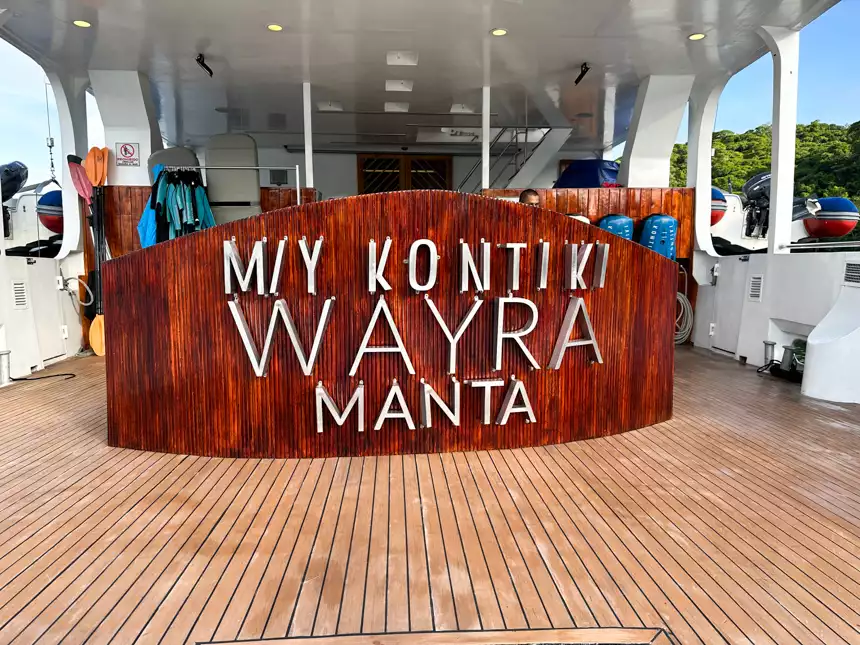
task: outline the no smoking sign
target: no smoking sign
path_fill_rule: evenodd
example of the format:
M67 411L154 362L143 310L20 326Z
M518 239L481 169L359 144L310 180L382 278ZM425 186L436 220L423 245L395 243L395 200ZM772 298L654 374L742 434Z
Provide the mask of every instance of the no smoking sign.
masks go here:
M139 143L117 143L115 159L116 166L140 166Z

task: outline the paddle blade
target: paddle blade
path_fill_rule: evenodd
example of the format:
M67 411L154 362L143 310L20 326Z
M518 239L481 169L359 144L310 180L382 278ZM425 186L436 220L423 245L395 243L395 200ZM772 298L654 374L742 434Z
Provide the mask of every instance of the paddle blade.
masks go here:
M73 184L79 196L85 200L90 205L92 201L92 185L89 180L86 172L79 162L75 162L70 155L69 160L69 168ZM74 159L80 159L76 157Z
M86 172L87 177L91 185L98 185L100 168L99 159L101 155L101 150L96 147L92 147L89 151L82 164Z
M97 356L105 356L105 340L104 319L103 315L98 314L90 325L89 338L91 347Z
M106 185L107 181L109 158L110 160L110 154L109 149L106 147L101 149L99 181L99 185L102 186Z

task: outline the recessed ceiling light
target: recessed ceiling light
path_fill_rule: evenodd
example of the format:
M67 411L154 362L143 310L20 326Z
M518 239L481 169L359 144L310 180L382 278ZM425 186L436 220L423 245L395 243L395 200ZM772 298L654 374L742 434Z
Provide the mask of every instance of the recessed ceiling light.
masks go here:
M76 26L82 28L89 28L92 26L90 22L83 20L74 20L73 23Z
M688 40L693 41L698 41L703 40L706 36L706 34L702 33L693 33L687 36Z
M412 80L386 80L385 85L385 90L389 92L412 92L414 83Z
M401 113L405 113L409 111L409 102L385 102L384 107L385 112Z
M275 23L272 23L267 25L267 29L270 31L275 32L279 32L283 30L283 26L280 25Z
M504 36L508 33L506 28L495 28L490 31L491 35L496 36Z
M388 66L418 66L418 56L417 52L409 51L394 51L388 51L386 55L386 61Z
M340 102L332 101L321 101L317 103L317 107L318 111L323 112L343 112L343 107Z

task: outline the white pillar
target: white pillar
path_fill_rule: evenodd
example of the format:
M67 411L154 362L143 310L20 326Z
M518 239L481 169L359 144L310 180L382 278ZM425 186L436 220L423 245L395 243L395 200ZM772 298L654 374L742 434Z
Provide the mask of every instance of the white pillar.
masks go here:
M713 134L719 98L728 80L727 76L697 78L693 85L689 103L688 130L687 187L696 187L695 202L695 237L698 248L712 256L718 255L714 249L710 232L711 224L712 149Z
M74 252L82 250L81 214L78 194L72 182L66 156L73 154L82 158L86 156L88 147L88 139L86 105L86 90L90 81L84 77L75 77L46 72L49 79L57 107L60 128L61 154L55 161L60 167L60 180L63 190L64 232L61 249L56 259L64 259ZM81 255L74 269L77 275L83 272L83 260Z
M135 71L91 70L89 76L105 129L105 144L110 151L108 170L108 183L114 185L144 186L150 184L147 166L148 157L154 152L164 148L148 77ZM123 161L118 158L118 147L123 144L136 145L135 157L137 165L123 165ZM135 163L131 160L124 163Z
M482 170L481 181L482 189L486 189L490 188L490 115L491 111L490 104L490 87L484 84L482 92L482 133L481 137L482 147L482 162L481 166Z
M761 27L758 31L773 55L773 95L771 185L768 241L770 253L789 253L780 247L791 242L791 220L794 185L797 109L799 52L799 31L775 27Z
M616 98L617 89L614 84L605 86L604 93L603 124L603 147L602 158L605 160L614 160L613 155L614 146L615 124ZM610 75L606 74L607 83L612 82L616 82L614 78L610 79Z
M668 187L670 178L670 164L672 152L694 80L693 75L663 75L646 77L640 84L629 129L618 181L627 187Z
M304 141L305 169L305 184L309 187L314 187L313 143L312 118L311 85L309 82L304 82L302 86L303 92L303 119Z

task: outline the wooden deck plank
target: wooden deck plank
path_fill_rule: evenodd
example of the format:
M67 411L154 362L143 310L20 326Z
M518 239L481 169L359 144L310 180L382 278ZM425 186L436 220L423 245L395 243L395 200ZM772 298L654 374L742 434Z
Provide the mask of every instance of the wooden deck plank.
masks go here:
M525 611L514 583L508 563L503 554L492 524L474 481L469 467L462 454L442 456L452 464L465 497L471 519L474 523L476 532L497 599L504 629L524 629L528 627Z
M389 494L388 577L386 594L392 601L387 604L386 631L393 632L409 632L409 602L398 602L397 598L408 598L409 586L404 475L403 459L397 456L389 458Z
M860 589L849 580L837 581L839 571L828 572L817 566L811 553L802 548L794 549L787 545L789 535L786 529L769 528L765 522L750 522L743 513L734 511L737 507L730 504L725 505L727 512L721 515L715 514L705 502L715 498L716 504L721 501L718 496L708 491L707 496L699 494L671 495L681 503L677 507L687 510L696 521L696 526L701 527L728 552L736 551L751 562L769 571L769 575L790 593L813 598L847 620L860 622L856 597ZM666 467L658 473L664 481L671 482L680 487L685 487L684 471L679 473L670 467ZM636 459L644 471L655 472L634 452L629 452L631 458ZM773 539L763 542L756 537L764 532ZM651 454L647 446L642 448L642 454ZM672 490L666 490L665 496L672 494ZM838 591L849 591L845 595Z
M432 489L429 497L435 500L437 513L441 529L444 553L454 599L458 629L462 631L482 629L478 611L475 584L467 566L460 531L456 521L452 503L448 490L447 481L444 476L439 455L423 455L418 458L426 460L430 476Z
M434 627L435 631L454 631L459 629L451 578L449 573L437 503L434 493L427 455L414 455L413 459L416 467L419 491L420 507L422 511L423 530L427 559L427 567L429 574Z
M253 473L258 462L249 461L244 463L231 463L223 476L201 501L177 532L164 546L121 598L116 602L112 611L107 614L88 639L90 643L128 642L142 636L151 617L166 596L220 519L237 497Z
M46 638L54 637L73 642L82 642L104 621L107 616L124 598L132 586L148 568L161 549L175 536L204 497L227 471L230 463L210 461L195 472L191 482L181 488L175 498L170 498L166 507L146 530L136 537L130 546L122 550L120 556L97 576L88 587L78 590L78 595L67 610L47 633Z
M311 628L312 635L332 635L337 633L338 619L342 605L351 542L357 515L357 506L363 474L367 460L363 458L353 458L350 469L339 519L324 571L321 576L321 592ZM302 615L297 612L297 623Z
M567 587L563 578L566 573L554 554L548 554L545 543L538 544L529 530L522 516L516 508L509 490L504 484L487 453L470 453L467 457L472 463L473 468L481 469L486 482L505 518L505 522L527 567L528 573L538 592L542 603L554 628L577 627L577 618L583 626L592 626L591 619L581 602L581 598L566 599Z
M675 418L652 428L581 443L511 451L376 458L250 461L173 456L108 448L105 442L104 366L99 359L70 360L51 369L77 373L73 383L55 380L18 384L0 391L0 643L197 643L270 638L269 645L288 635L316 635L315 645L485 643L857 643L860 615L860 408L826 405L800 397L797 388L718 358L678 351Z
M24 642L34 642L37 638L43 642L60 642L77 623L71 618L89 613L91 618L98 614L87 611L110 589L116 595L120 589L113 583L133 564L150 541L167 529L168 522L181 506L183 499L182 494L193 488L192 484L197 474L204 470L211 471L215 464L198 458L189 468L178 473L176 478L170 481L163 492L157 489L151 494L150 505L119 535L104 539L100 554L98 546L89 547L87 555L98 557L82 559L54 579L41 602L31 602L18 617L25 617L40 606L45 607L42 612L57 617L56 621L50 624L34 620L18 639ZM51 604L45 606L45 600Z
M408 599L410 620L410 631L431 631L434 627L430 588L430 583L424 534L423 512L418 484L417 464L413 455L402 456L406 518L406 532L409 585Z
M465 557L479 615L481 629L504 629L505 625L502 616L501 609L494 583L490 575L483 547L477 532L472 512L468 505L461 482L457 473L452 454L438 455L441 476L445 479L448 496L450 500L453 518L457 525Z
M387 599L389 511L389 470L391 458L387 457L380 457L377 462L376 476L369 539L368 545L361 631L368 633L380 633L385 631Z
M361 632L365 593L365 584L367 571L368 551L375 490L377 462L372 459L365 459L363 467L356 515L349 552L341 604L338 609L337 634Z
M249 544L244 558L238 561L234 575L227 579L237 581L231 592L222 594L223 602L216 602L215 598L209 601L189 640L230 639L238 637L240 630L273 559L284 557L288 554L284 533L293 515L300 513L302 493L309 497L313 488L312 484L319 475L323 460L304 460L298 462L285 487L280 493L278 503L257 544ZM203 618L208 614L208 618L204 623Z
M357 488L360 481L362 460L358 458L342 459L346 467L342 479L336 476L332 486L332 493L327 503L326 510L309 560L303 575L303 580L288 631L289 636L308 636L313 633L322 597L322 593L332 559L339 561L344 550L335 550L334 543L341 524L348 526L355 509ZM338 577L338 567L331 570L335 578L333 584L335 589L342 589L342 578ZM332 603L332 609L340 604L340 595L336 594ZM334 632L334 621L330 621L329 634ZM348 532L344 530L340 533L345 536Z
M322 535L324 540L335 522L349 468L349 460L326 460L331 463L332 469L331 477L325 480L325 486L319 487L309 507L305 522L280 583L279 588L263 631L262 636L266 638L287 636L293 621L299 598L317 539Z
M654 506L661 506L663 515L671 520L678 529L680 539L692 542L746 591L750 594L768 615L768 633L777 635L787 626L793 634L808 632L823 640L832 639L837 631L845 638L853 636L852 619L860 625L860 615L850 613L839 620L839 612L833 612L832 629L818 618L818 613L829 614L833 603L839 608L841 604L835 596L828 594L827 604L820 601L798 584L773 562L762 555L764 548L753 549L735 533L731 532L727 522L713 528L699 513L694 501L686 496L673 495L663 482L671 481L669 473L662 473L662 482L652 478L649 466L640 460L638 468L619 474L635 486L642 486L644 498ZM605 464L616 454L622 459L627 458L621 453L616 453L610 446ZM810 587L820 586L810 578L806 583ZM781 642L795 638L786 634L782 637ZM797 570L798 579L804 579L804 575Z

